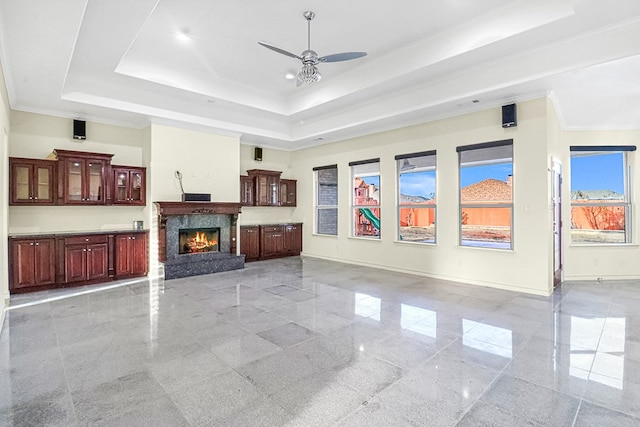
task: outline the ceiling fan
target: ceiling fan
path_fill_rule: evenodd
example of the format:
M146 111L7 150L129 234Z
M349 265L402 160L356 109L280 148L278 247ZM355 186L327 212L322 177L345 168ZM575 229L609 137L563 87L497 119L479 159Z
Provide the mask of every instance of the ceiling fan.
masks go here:
M264 42L258 42L260 45L279 53L302 61L302 68L297 76L297 87L305 83L310 84L321 80L322 76L316 66L321 63L328 62L338 62L356 59L367 55L367 52L346 52L328 55L319 57L315 51L311 50L310 43L310 26L311 20L315 17L315 13L311 11L307 11L302 14L307 21L308 27L308 45L307 50L303 51L300 55L297 55L277 47Z

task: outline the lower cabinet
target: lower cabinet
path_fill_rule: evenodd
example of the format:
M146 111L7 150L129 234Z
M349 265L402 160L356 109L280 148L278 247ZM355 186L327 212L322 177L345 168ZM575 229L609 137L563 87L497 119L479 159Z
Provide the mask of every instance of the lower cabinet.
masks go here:
M74 234L70 233L42 236L9 237L9 259L10 281L9 288L11 293L29 292L53 288L99 283L127 277L141 277L146 275L148 270L148 232L121 232L82 234Z
M80 236L64 238L64 282L68 283L89 281L93 281L108 278L108 235L91 235L89 236Z
M260 225L242 226L240 230L240 252L245 255L245 261L252 261L299 255L302 250L302 223L294 224Z
M147 233L133 233L131 234L120 234L115 236L115 276L118 278L144 276L148 271L147 252Z
M55 239L52 237L44 237L40 238L10 239L10 291L41 286L45 286L54 284L56 280L55 269Z
M254 261L260 258L260 226L240 226L240 252L245 255L245 261Z

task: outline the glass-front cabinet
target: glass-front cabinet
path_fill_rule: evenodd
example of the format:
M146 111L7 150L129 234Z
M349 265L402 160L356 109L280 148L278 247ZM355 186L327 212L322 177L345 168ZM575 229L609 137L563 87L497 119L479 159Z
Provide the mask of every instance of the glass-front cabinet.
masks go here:
M112 166L113 186L113 204L140 205L146 205L146 200L145 193L146 187L145 180L146 172L145 168L138 167Z
M54 204L54 181L56 162L48 160L42 160L18 158L10 158L10 205L50 205Z
M54 152L58 159L59 165L58 190L58 197L65 204L77 204L86 205L90 204L101 205L106 204L106 200L107 170L113 155L107 154L78 152L63 150L55 150Z
M255 206L280 206L280 179L281 171L274 171L253 169L247 171L249 177L253 179L255 184L254 201Z

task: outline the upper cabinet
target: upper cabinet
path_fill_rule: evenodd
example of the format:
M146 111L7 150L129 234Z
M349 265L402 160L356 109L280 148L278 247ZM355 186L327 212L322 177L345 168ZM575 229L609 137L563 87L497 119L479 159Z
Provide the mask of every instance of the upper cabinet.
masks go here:
M296 206L297 182L296 180L286 179L280 179L280 206Z
M54 189L56 162L48 160L42 160L19 158L10 158L10 205L53 205L55 201L54 197L55 193Z
M145 206L146 202L146 195L145 197L146 185L145 181L146 173L146 169L139 167L117 166L112 166L113 196L112 204L137 205Z
M279 178L282 172L258 169L247 170L248 176L240 176L240 203L246 206L296 206L296 180L283 179Z
M253 178L254 184L254 206L279 206L279 186L280 176L282 172L257 169L247 170L249 177Z
M64 150L53 150L58 160L58 199L65 204L74 205L106 205L107 174L113 154L90 153Z
M254 186L253 178L245 175L240 175L240 204L244 206L254 206L254 191L253 184Z

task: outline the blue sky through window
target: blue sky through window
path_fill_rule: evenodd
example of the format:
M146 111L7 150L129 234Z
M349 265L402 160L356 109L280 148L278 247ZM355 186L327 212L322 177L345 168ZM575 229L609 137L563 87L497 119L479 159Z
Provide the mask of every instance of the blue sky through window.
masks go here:
M436 193L435 182L435 171L422 171L424 172L402 173L400 175L400 193L407 196L420 196L429 199Z
M466 166L460 169L460 179L461 189L475 183L491 178L506 182L508 176L513 174L513 167L511 162L506 163L492 164L473 166Z
M616 152L595 155L579 156L571 156L571 191L607 190L611 190L624 195L624 164L623 153Z

